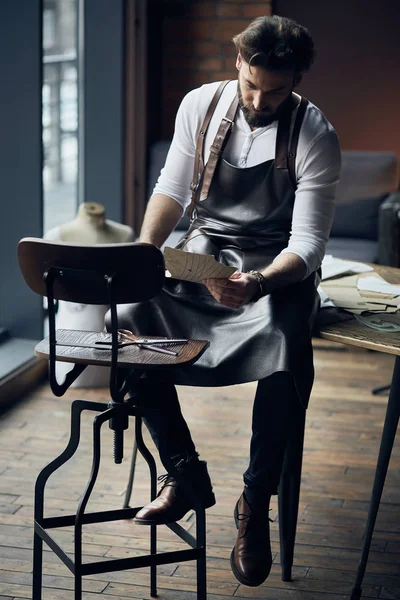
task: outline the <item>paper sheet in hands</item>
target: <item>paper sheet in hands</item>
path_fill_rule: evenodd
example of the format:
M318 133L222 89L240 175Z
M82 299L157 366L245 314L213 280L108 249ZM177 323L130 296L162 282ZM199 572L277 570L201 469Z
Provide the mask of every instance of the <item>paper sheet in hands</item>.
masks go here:
M172 278L195 282L200 282L205 279L212 278L228 279L237 269L223 264L215 260L213 256L189 252L185 252L174 248L164 247L164 256L166 268Z

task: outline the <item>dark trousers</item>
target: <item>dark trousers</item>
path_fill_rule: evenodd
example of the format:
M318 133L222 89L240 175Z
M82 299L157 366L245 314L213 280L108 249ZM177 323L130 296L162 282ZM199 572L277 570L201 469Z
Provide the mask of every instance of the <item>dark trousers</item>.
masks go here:
M291 424L300 411L304 411L296 392L292 376L287 372L277 372L269 377L259 381L253 405L252 426L252 435L250 445L250 458L249 465L244 475L244 483L256 491L276 494L282 468L284 453ZM139 383L142 401L144 405L160 409L144 420L157 447L159 447L161 436L165 436L166 449L169 456L174 460L198 455L186 422L182 414L175 387L170 380L162 376L153 375L147 379L141 379Z

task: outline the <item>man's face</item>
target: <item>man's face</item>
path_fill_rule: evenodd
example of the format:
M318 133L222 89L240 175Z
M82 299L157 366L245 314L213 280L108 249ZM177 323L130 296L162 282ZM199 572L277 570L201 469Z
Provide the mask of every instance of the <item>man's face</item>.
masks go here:
M301 76L295 76L293 72L289 71L276 71L268 70L262 67L250 66L238 55L236 65L239 71L238 80L238 89L239 105L243 112L245 119L252 128L265 127L280 117L285 102L291 94L294 88L301 81Z

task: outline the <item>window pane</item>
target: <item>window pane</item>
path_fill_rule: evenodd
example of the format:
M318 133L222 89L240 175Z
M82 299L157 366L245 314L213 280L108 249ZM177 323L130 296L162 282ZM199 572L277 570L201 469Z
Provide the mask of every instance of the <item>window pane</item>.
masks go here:
M77 32L78 18L78 0L45 0L43 14L43 86L42 90L43 110L42 116L43 136L43 219L44 217L43 230L46 234L51 229L75 217L78 200L77 196L78 158L78 74L77 70L78 40Z

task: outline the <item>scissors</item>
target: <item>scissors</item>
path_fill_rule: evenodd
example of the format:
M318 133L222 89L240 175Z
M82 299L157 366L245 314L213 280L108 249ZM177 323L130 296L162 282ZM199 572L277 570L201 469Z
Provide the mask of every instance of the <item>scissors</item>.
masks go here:
M134 335L130 330L122 329L118 329L118 336L123 340L118 342L118 347L123 347L131 345L135 345L145 349L166 354L177 356L179 352L167 349L161 346L177 344L184 344L188 343L188 339L172 338L168 338L151 340ZM111 345L111 341L99 341L95 344L102 345Z
M162 346L177 344L188 344L188 339L172 338L168 338L151 340L134 335L130 330L120 329L119 328L118 333L119 338L118 347L119 348L131 345L136 345L141 348L169 355L177 356L179 352L165 348ZM64 346L88 348L92 348L100 350L102 346L111 346L112 344L111 340L109 341L96 341L95 344L79 344L63 342L57 342L57 346Z

